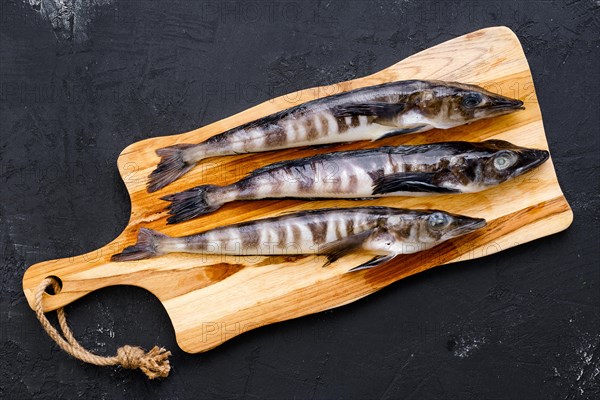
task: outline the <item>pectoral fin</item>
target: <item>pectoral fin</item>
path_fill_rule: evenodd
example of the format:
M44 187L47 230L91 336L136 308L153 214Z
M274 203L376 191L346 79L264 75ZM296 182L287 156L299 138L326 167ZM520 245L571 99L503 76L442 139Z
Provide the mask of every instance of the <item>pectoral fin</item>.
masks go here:
M333 113L335 118L358 116L370 116L375 117L375 122L384 124L388 121L392 120L395 116L404 110L404 104L392 103L375 102L369 103L353 104L351 103L338 106L333 109Z
M432 181L436 174L430 173L396 173L394 174L384 175L374 181L373 190L372 194L374 195L398 192L420 192L443 193L459 193L460 191L456 189L452 189L439 186Z
M378 256L377 256L366 262L358 266L353 268L346 272L353 272L365 269L368 269L376 267L381 265L391 260L396 257L397 253L392 253L388 255Z
M373 232L373 230L368 230L358 234L349 236L349 237L325 244L319 247L319 253L327 256L327 262L322 266L325 267L345 256L360 249L365 241Z

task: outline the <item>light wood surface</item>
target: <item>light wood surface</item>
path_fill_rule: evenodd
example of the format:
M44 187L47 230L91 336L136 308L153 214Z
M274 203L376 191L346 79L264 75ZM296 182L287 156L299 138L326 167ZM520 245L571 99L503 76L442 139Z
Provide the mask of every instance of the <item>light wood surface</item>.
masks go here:
M68 304L94 290L113 285L135 285L149 290L162 302L174 326L178 343L184 351L192 353L208 350L241 333L260 326L297 317L350 303L400 279L438 265L485 256L566 229L572 221L572 212L560 189L551 159L536 170L517 179L481 193L409 198L398 197L363 201L329 200L317 201L273 200L230 203L215 213L180 224L166 226L165 203L159 197L203 183L227 184L236 181L252 169L272 162L338 150L453 140L481 140L500 138L522 146L548 149L532 78L523 50L515 34L506 27L494 27L467 34L423 51L373 75L325 87L307 89L268 101L228 118L187 133L144 140L128 146L119 156L118 167L131 197L132 211L128 226L115 240L98 250L79 256L43 262L30 267L24 275L23 288L29 304L33 305L33 292L42 279L48 276L57 276L62 282L62 293L45 296L44 307L49 311ZM178 143L196 143L230 128L309 100L365 86L402 79L436 79L478 84L498 93L523 100L527 106L525 111L448 130L434 130L421 134L394 137L379 141L346 144L318 150L300 149L207 159L178 181L155 193L146 193L145 186L148 176L159 160L154 150ZM302 258L244 257L216 257L176 254L136 262L112 263L109 257L134 242L139 227L148 227L175 236L191 234L227 224L276 215L294 210L367 205L380 205L411 208L435 208L487 219L489 226L483 230L448 242L428 251L398 258L385 266L349 274L344 273L371 257L361 254L348 256L323 269L324 258L312 256Z

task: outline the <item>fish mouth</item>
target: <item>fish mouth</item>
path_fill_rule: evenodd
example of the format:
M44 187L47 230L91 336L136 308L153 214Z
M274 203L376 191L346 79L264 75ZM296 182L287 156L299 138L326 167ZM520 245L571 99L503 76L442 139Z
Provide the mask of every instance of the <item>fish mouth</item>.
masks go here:
M487 221L482 218L471 218L465 217L461 222L460 220L460 225L452 231L452 237L455 237L463 235L485 227L487 225Z
M549 152L545 150L534 149L530 149L525 151L521 154L522 159L522 165L515 170L514 177L525 173L537 167L542 164L549 159Z
M492 103L489 107L489 109L499 112L506 112L519 110L523 110L525 109L523 101L515 99L503 98L495 98Z

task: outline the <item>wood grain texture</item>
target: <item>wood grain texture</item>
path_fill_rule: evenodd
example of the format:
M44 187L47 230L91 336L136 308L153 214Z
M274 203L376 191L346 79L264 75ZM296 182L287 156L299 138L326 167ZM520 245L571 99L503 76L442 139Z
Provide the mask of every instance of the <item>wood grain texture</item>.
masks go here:
M192 353L208 350L241 333L260 326L313 313L352 302L400 279L435 266L484 256L566 229L572 221L572 212L560 189L551 159L536 170L517 179L481 193L409 198L385 198L365 201L333 200L314 201L274 200L230 203L215 213L180 224L166 226L165 202L158 200L161 196L205 183L228 184L239 179L252 169L272 162L332 151L453 140L484 140L492 138L504 139L521 146L548 149L541 116L530 71L520 43L512 31L504 27L494 27L467 34L423 51L373 75L325 87L307 89L271 100L228 118L187 133L144 140L128 146L118 158L118 168L131 197L132 209L128 226L116 239L100 249L80 256L38 263L28 268L23 279L23 288L29 304L33 305L33 292L41 280L48 276L57 276L63 283L61 294L45 296L44 307L49 311L68 304L94 290L113 285L135 285L149 290L162 302L174 326L178 343L184 351ZM156 149L179 143L196 143L225 130L306 101L357 88L401 79L437 79L479 84L492 91L523 100L527 109L521 112L448 130L434 130L420 134L394 137L375 142L351 143L319 150L301 149L207 159L178 181L155 193L147 193L145 187L147 177L160 159L154 154ZM322 257L229 257L173 254L136 262L112 263L109 257L134 242L139 227L148 227L176 236L196 233L219 226L298 210L361 205L380 205L413 208L438 208L457 213L486 218L490 224L483 230L445 243L431 250L398 258L386 266L350 274L344 272L368 259L369 255L359 254L348 256L324 269Z

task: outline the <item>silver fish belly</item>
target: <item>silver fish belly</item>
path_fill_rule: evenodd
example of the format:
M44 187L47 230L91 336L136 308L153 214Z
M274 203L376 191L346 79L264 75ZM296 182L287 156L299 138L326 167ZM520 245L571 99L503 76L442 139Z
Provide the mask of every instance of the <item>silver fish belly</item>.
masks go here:
M308 102L246 124L217 135L197 144L181 144L157 150L161 160L156 169L151 173L147 188L151 192L160 189L189 171L197 162L209 157L268 151L288 148L365 140L375 140L391 135L419 132L434 128L446 129L484 118L505 114L522 108L523 102L489 92L478 86L447 82L410 80L395 82L359 89Z
M149 258L171 253L190 253L212 255L266 256L287 255L325 255L327 265L350 253L365 252L375 256L369 261L352 270L369 268L385 263L400 254L409 254L428 249L449 239L472 232L485 226L485 220L433 210L409 210L384 207L358 207L343 209L327 209L301 212L217 228L199 234L182 237L172 237L144 228L140 229L137 243L124 249L121 253L113 255L112 261L129 261Z
M548 158L548 151L520 147L501 140L491 140L483 142L449 142L410 146L387 147L365 150L338 152L276 163L256 170L238 182L226 186L204 185L161 198L170 202L168 223L177 223L211 212L231 201L273 198L343 198L350 199L389 196L409 196L474 192L480 191L520 175L538 166Z

